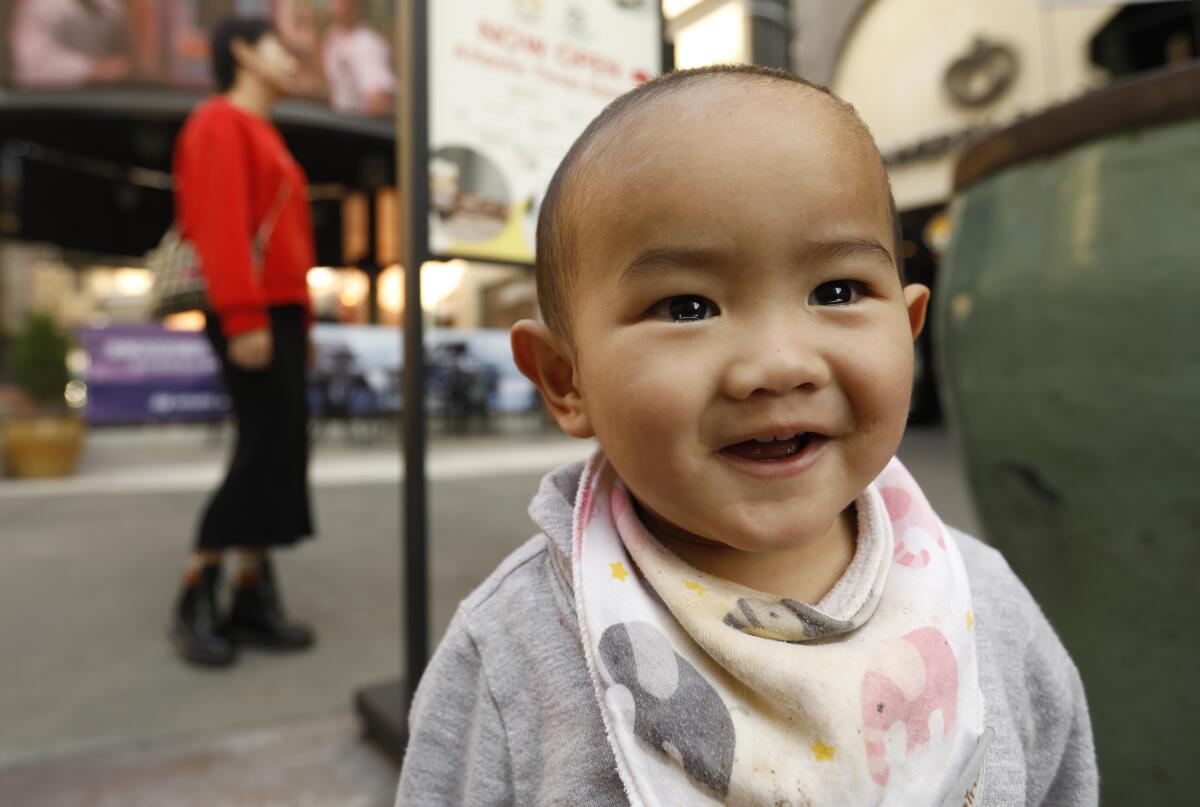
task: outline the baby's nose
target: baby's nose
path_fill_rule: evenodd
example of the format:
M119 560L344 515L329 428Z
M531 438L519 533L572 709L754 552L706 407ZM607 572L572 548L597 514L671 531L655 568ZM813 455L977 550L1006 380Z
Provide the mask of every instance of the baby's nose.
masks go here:
M783 394L798 389L807 388L815 391L827 385L830 379L830 368L819 347L794 336L748 344L731 360L725 371L722 385L725 395L738 400L746 399L758 394Z

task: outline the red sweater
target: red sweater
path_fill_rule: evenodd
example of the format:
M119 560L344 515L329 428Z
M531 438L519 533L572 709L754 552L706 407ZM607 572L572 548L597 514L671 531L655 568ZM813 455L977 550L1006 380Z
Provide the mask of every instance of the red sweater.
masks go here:
M279 131L268 121L238 108L219 94L200 104L188 118L175 145L176 217L182 233L195 246L206 281L210 306L220 317L224 331L228 336L269 326L266 307L294 303L310 308L306 276L316 257L305 173L288 152ZM254 236L274 206L279 206L277 219L266 245L265 256L260 269L254 256ZM284 202L277 201L281 193L287 193Z

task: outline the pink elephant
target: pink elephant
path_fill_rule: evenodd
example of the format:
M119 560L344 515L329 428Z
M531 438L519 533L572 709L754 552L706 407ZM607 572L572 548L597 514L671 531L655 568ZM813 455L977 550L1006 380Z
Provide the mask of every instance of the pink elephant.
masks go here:
M928 718L937 710L942 710L943 734L949 734L957 717L958 673L956 659L944 634L933 626L912 631L902 637L915 651L924 670L905 669L905 661L917 661L911 650L903 645L894 646L863 677L860 695L869 772L879 786L887 784L889 773L885 741L886 732L898 721L903 721L907 735L906 753L930 741ZM895 678L907 684L910 691L920 687L910 698Z
M920 539L921 533L935 541L938 547L945 551L946 546L940 521L929 505L923 498L916 502L906 490L898 487L884 486L880 490L892 522L895 539L895 562L907 567L920 568L927 566L931 560L928 548L905 546Z

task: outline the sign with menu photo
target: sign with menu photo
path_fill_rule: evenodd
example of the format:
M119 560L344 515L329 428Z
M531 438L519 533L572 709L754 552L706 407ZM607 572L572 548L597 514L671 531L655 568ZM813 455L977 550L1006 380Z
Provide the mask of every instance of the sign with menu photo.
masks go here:
M662 58L660 5L652 0L438 0L429 4L429 45L430 251L436 255L533 263L535 230L541 200L557 165L585 126L613 99L660 72Z

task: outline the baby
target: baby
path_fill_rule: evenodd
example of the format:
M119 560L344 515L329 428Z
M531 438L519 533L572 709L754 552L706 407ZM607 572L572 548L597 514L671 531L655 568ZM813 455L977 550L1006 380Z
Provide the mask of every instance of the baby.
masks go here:
M905 428L913 373L913 340L924 326L929 290L904 281L895 207L880 154L851 106L782 70L722 65L667 74L616 99L583 133L558 169L539 215L537 281L544 324L525 320L512 328L513 355L566 433L600 443L591 461L549 473L529 509L542 532L510 556L461 606L417 690L398 798L400 805L937 805L1096 804L1098 786L1089 716L1078 672L1040 610L997 552L942 523L895 455Z

